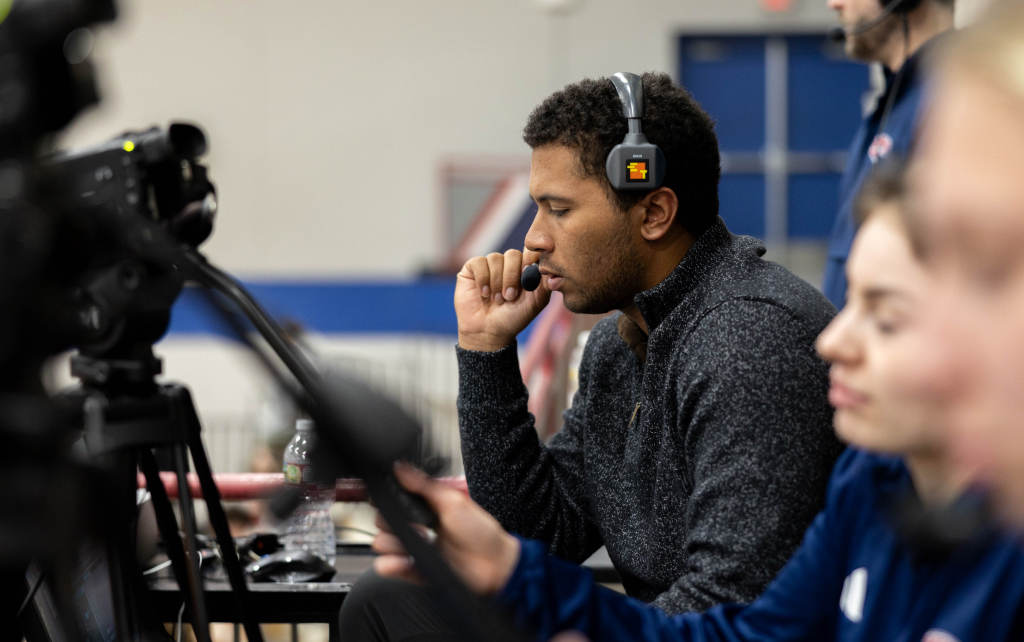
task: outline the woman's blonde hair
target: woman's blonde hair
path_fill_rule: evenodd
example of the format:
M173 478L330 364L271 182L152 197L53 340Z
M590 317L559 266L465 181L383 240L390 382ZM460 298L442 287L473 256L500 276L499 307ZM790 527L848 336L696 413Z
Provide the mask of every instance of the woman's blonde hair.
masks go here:
M903 204L906 188L906 167L903 160L895 156L890 156L878 164L864 181L855 199L853 210L855 223L861 225L884 206L890 204L895 206L901 222L905 224L903 217Z
M1019 0L996 0L975 24L956 33L940 58L941 69L959 70L972 74L979 74L1020 100L1024 100L1024 3Z

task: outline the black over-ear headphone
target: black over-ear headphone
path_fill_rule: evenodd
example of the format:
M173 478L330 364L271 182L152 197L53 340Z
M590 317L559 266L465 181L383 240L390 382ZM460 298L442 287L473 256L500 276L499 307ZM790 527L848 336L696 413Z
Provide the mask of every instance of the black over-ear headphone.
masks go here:
M860 35L872 29L878 25L890 15L894 13L906 15L920 6L923 0L879 0L883 10L876 18L851 28L845 28L841 27L833 29L829 34L830 38L835 41L841 41L850 36Z
M628 131L622 143L613 147L606 160L606 174L613 188L620 190L651 190L657 188L664 179L666 167L665 158L659 147L648 142L641 128L641 121L644 115L644 100L642 80L637 74L619 72L613 75L610 79L617 91L623 106L623 113L628 123Z

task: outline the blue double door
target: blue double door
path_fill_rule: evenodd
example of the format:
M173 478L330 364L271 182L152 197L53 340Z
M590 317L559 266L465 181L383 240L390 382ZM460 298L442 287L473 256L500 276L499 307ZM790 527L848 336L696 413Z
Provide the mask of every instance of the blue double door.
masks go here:
M847 60L840 46L822 35L718 36L684 36L679 39L679 80L715 120L722 156L723 173L720 189L721 213L732 232L752 235L774 243L827 238L837 210L839 180L848 147L862 117L863 106L870 96L869 67Z

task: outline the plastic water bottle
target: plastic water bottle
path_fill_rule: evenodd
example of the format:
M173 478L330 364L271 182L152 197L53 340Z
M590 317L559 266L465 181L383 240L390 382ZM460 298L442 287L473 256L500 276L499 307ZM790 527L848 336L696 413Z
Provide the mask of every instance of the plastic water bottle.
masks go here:
M284 527L282 542L286 550L304 550L314 553L333 565L336 557L336 536L330 512L335 496L334 486L320 486L313 479L313 470L309 460L309 454L315 443L316 436L313 430L313 421L301 418L296 424L296 433L285 449L283 469L286 483L300 489L303 493L303 501L287 521ZM286 576L286 581L304 581L309 577Z

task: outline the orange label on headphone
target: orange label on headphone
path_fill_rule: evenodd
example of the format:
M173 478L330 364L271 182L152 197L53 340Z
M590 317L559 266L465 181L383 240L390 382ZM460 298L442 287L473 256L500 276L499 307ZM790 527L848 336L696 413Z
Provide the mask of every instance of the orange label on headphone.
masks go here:
M627 162L627 182L646 182L649 169L647 160L633 160Z

